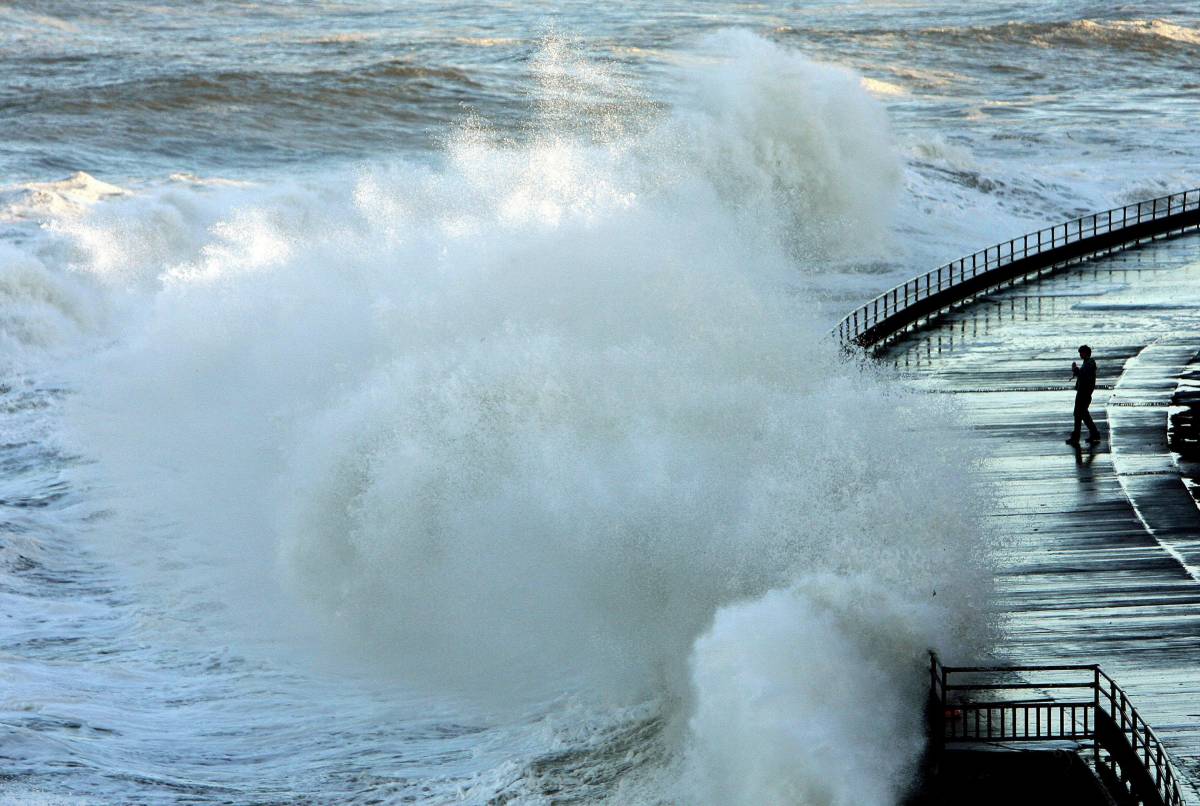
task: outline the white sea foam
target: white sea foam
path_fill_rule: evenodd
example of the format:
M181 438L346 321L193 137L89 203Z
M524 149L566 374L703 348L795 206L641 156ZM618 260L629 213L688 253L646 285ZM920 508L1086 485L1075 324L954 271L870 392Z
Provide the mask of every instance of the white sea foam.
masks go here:
M352 181L329 176L322 189L180 188L114 202L54 231L78 269L133 300L116 346L81 372L71 418L95 495L109 494L123 517L108 531L113 551L190 624L282 631L308 621L324 643L424 685L448 686L502 704L550 696L569 686L605 703L661 697L691 714L673 752L679 796L709 802L884 803L900 791L920 745L921 658L931 642L953 652L973 630L984 596L970 482L937 406L890 388L886 375L845 363L825 335L831 316L806 291L823 255L870 254L885 239L900 173L884 115L849 72L821 66L746 34L721 35L708 44L722 59L682 71L680 101L673 112L587 140L551 128L524 145L499 147L470 128L449 144L442 165L374 167ZM789 765L783 757L798 737L819 735L837 744Z
M909 90L898 84L865 77L860 80L864 88L873 95L883 98L905 96L909 94Z
M103 302L89 282L53 270L36 257L0 241L0 351L9 361L31 350L40 353L76 343L82 336L95 333L103 316ZM0 366L8 370L7 359Z
M18 185L0 186L0 222L29 220L42 221L78 216L103 199L127 194L128 190L99 180L85 172L80 171L64 179L56 181L27 183Z
M1078 30L1102 40L1113 39L1115 34L1142 36L1152 40L1163 40L1189 46L1200 45L1200 30L1161 19L1131 19L1127 20L1099 21L1081 20L1073 24Z
M883 582L875 576L805 574L790 588L770 592L759 599L719 610L710 631L698 640L692 658L692 675L697 692L696 711L691 715L687 799L692 802L723 804L835 804L842 806L898 803L912 784L912 770L924 747L923 707L928 682L919 671L928 660L922 649L946 643L946 628L960 617L936 606L936 598L917 595L903 583Z

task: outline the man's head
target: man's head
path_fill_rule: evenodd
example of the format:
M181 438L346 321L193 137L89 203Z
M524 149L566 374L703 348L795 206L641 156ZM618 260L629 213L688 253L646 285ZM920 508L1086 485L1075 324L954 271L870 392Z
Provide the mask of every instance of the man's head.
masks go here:
M1090 347L1087 345L1081 345L1078 349L1078 353L1082 359L1087 360L1090 356L1092 352Z

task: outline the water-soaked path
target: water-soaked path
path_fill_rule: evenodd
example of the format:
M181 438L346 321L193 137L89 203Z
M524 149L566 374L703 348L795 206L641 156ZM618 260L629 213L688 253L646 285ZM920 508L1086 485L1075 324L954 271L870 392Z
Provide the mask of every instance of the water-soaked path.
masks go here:
M1101 663L1124 687L1170 749L1195 803L1200 801L1200 516L1167 443L1170 402L1190 361L1200 352L1200 237L1192 236L1112 256L1063 274L991 294L896 344L883 358L894 361L914 387L960 397L984 471L996 490L989 518L1001 548L998 587L1001 608L1008 614L1000 656L1019 663ZM1073 385L1069 367L1080 343L1092 346L1100 373L1091 411L1106 439L1092 451L1063 444L1072 426Z

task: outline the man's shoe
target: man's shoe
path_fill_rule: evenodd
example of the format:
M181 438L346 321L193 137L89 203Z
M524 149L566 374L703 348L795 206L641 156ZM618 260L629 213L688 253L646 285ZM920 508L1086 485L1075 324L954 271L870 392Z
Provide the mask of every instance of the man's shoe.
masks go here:
M1070 445L1079 446L1080 444L1078 437L1071 436L1073 437L1068 437L1065 441L1065 443Z

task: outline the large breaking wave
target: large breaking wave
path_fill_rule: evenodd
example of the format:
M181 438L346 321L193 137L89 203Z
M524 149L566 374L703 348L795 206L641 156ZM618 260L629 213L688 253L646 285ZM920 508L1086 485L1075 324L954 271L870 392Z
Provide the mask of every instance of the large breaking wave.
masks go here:
M278 634L294 633L424 686L448 687L499 705L548 699L567 688L605 704L660 700L677 719L657 796L712 803L890 803L905 789L921 746L921 669L928 646L954 653L979 633L986 586L970 479L938 406L890 386L886 373L845 362L826 335L832 316L812 291L826 258L869 257L886 237L900 176L884 113L851 76L745 34L720 34L680 77L675 107L578 135L548 124L521 144L498 145L480 123L463 128L434 167L401 162L311 184L201 187L192 182L107 200L86 213L60 216L53 244L13 269L104 295L103 311L79 327L116 343L77 365L71 420L95 496L107 496L117 513L106 538L116 555L187 620ZM562 57L546 60L546 82L613 82L601 69Z

